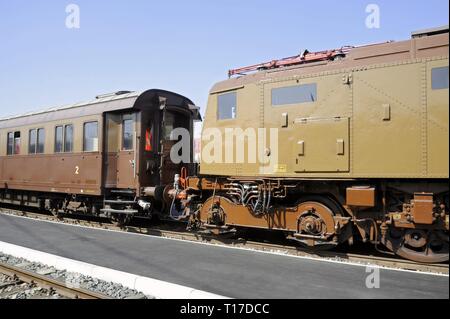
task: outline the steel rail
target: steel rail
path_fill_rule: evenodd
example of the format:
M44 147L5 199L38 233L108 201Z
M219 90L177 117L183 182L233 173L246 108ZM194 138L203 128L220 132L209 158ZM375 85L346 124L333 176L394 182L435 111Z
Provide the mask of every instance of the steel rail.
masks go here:
M52 215L48 215L12 209L5 209L0 207L0 213L37 219L47 221L58 222L62 224L75 225L100 229L104 229L132 233L196 242L235 247L257 251L269 252L282 254L290 256L297 256L309 258L340 261L344 262L378 266L398 269L441 274L449 274L449 263L435 264L420 263L404 259L393 257L385 257L372 255L331 251L318 251L312 252L300 247L287 245L270 243L239 239L234 239L205 234L186 231L175 231L156 226L149 227L129 226L120 227L107 223L69 218L65 217L58 218Z
M86 289L75 287L71 287L68 285L55 279L42 275L14 266L1 262L0 263L0 273L11 277L16 278L22 282L25 282L29 284L35 284L50 291L54 291L62 296L67 297L73 299L112 299L111 297L98 293Z

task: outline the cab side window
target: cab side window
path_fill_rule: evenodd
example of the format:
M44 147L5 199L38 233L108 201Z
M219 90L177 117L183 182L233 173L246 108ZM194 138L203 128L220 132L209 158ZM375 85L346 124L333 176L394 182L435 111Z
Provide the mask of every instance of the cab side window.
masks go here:
M218 104L217 119L220 120L234 119L236 118L237 106L237 93L235 92L229 92L231 93L227 93L219 95L218 96Z
M435 90L448 89L449 87L449 67L447 66L445 67L441 67L433 68L432 71L432 89Z
M309 103L317 101L317 85L314 83L301 85L276 88L273 88L271 94L272 106L279 106L293 104Z

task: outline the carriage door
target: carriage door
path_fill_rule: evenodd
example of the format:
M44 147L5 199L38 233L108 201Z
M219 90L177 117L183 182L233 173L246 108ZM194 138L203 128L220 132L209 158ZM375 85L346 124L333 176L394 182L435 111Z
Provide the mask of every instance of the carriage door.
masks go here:
M176 115L175 113L164 110L163 115L163 119L161 125L161 130L160 134L161 140L161 148L160 152L161 156L161 167L164 167L164 169L161 173L161 184L168 184L172 183L174 179L174 175L180 172L181 168L180 164L174 164L170 157L170 153L172 148L177 141L171 140L171 132L177 127L176 122Z
M161 185L173 183L175 174L180 174L182 167L187 165L189 163L173 163L171 156L172 147L180 141L182 137L178 136L176 140L171 140L171 134L174 129L183 128L192 133L192 121L190 115L172 110L165 109L162 114L163 116L160 131L160 135L161 147L160 151L161 157L160 161L160 166L164 168L161 172ZM188 155L190 162L192 159L192 154L182 154L182 152L192 152L192 136L187 136L190 139L191 149L182 149L178 154L181 158L185 157L182 155Z
M126 114L120 115L120 120L118 132L119 137L118 142L118 146L119 146L116 157L117 163L117 176L116 187L123 189L132 189L136 187L137 177L137 161L138 157L137 146L137 134L138 130L137 126L139 115L140 114L135 113L131 114Z

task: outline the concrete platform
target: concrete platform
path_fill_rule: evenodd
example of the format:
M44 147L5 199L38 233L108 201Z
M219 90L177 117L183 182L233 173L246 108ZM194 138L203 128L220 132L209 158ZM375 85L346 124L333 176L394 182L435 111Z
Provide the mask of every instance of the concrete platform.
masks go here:
M0 215L0 241L9 243L80 261L181 285L216 294L233 298L400 298L449 298L449 277L436 275L386 269L380 269L380 288L366 288L366 279L369 274L363 266L294 257L174 240L142 235L73 226L12 216Z

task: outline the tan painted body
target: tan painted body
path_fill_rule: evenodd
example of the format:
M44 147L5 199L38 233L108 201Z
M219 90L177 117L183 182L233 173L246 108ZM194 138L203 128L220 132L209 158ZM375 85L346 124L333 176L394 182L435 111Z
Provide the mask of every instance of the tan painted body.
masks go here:
M342 60L314 63L286 68L263 71L217 83L211 91L205 118L204 129L217 128L224 134L226 128L278 128L278 161L265 165L247 162L235 164L201 162L201 175L255 176L301 178L449 178L449 121L448 90L433 90L431 86L431 70L436 67L448 66L448 47L449 37L447 33L422 38L355 48ZM317 98L315 102L277 106L271 106L271 89L311 83L317 83ZM234 120L217 120L217 96L228 92L237 92L237 114ZM299 142L303 142L303 154L299 155ZM267 149L271 147L267 139L263 143ZM208 140L203 140L202 145L208 144Z
M336 58L260 70L252 66L230 71L230 74L239 74L238 70L257 72L218 82L210 91L203 129L200 176L188 179L187 195L191 188L205 198L191 222L197 228L199 224L220 234L241 227L264 228L283 231L288 237L310 247L330 247L359 238L364 242L380 243L400 256L422 262L440 262L448 260L449 172L449 126L448 55L449 36L448 27L414 34L412 39L399 42L390 42L353 48ZM230 143L230 129L244 134ZM244 160L236 155L244 148ZM199 202L188 202L193 210ZM276 65L278 61L274 61L263 65Z

